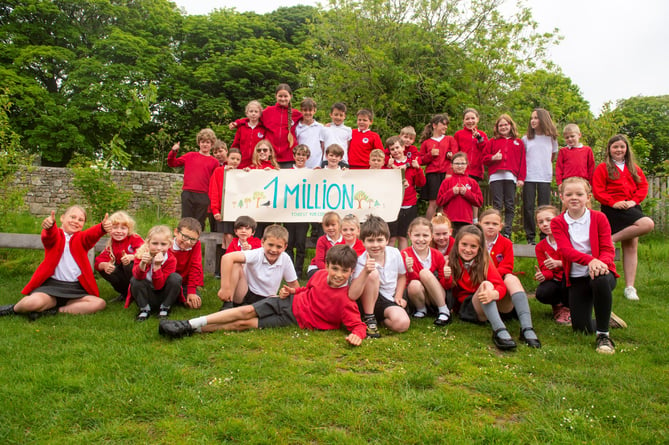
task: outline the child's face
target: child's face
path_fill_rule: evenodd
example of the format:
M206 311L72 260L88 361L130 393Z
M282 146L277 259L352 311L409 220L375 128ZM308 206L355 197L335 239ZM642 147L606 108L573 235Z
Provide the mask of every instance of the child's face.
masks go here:
M436 136L441 136L445 134L447 130L447 126L446 122L442 121L437 123L433 124L433 135Z
M199 239L199 234L193 230L185 228L181 228L174 231L177 246L182 250L188 250L192 248L196 244Z
M333 169L337 169L339 167L339 163L342 159L342 157L338 155L334 154L330 152L326 155L327 163L327 168Z
M356 224L352 223L344 222L346 223L342 223L341 233L343 238L347 244L353 244L356 240L359 234L359 229Z
M432 232L433 238L435 245L442 249L447 246L450 240L451 231L451 227L447 224L433 224L433 228Z
M502 229L502 222L500 217L494 214L491 214L486 216L480 220L480 224L483 229L484 236L487 240L491 240L495 238L499 233Z
M533 111L531 115L530 124L531 128L535 130L538 128L540 123L538 115L536 111Z
M369 255L373 258L378 258L382 257L385 253L385 248L388 243L388 239L383 235L373 235L368 237L363 240L363 244L365 248Z
M537 221L537 225L540 230L544 235L548 236L552 235L550 224L551 220L556 216L553 212L549 210L545 210L538 213L536 217Z
M577 132L565 132L564 134L564 138L567 145L573 147L578 145L580 140L581 134Z
M625 157L627 150L627 146L624 141L616 141L610 146L609 150L611 158L615 161L620 163L625 161Z
M370 168L371 169L382 169L382 168L384 164L384 158L375 156L374 157L370 157L370 162L369 160Z
M412 134L403 133L399 135L402 142L405 147L412 146L415 141L416 136Z
M83 229L86 219L84 213L80 209L76 208L72 208L66 213L61 216L61 222L62 228L65 233L72 234L80 231Z
M256 151L258 155L258 159L261 161L266 161L269 159L270 155L270 148L265 145L261 145L256 148Z
M358 116L357 117L357 123L358 129L359 131L363 131L368 130L371 124L372 124L372 121L368 116L362 115Z
M218 148L213 152L213 156L218 160L220 164L225 164L227 160L227 152L224 148L220 147L222 148Z
M239 153L231 153L227 158L227 165L234 169L235 169L240 165L241 161L241 154Z
M235 234L240 240L245 241L254 234L254 230L250 227L245 226L241 226L234 229Z
M111 238L115 241L119 242L124 240L128 236L129 230L128 226L124 224L118 223L112 224L112 229L110 233Z
M453 171L455 174L464 175L466 171L468 164L466 160L462 157L458 157L457 159L453 160L452 165Z
M510 124L507 120L503 119L498 122L497 129L499 134L504 137L508 137L510 135L511 131L511 126Z
M334 264L326 263L327 277L327 283L330 287L337 288L341 287L347 284L351 276L352 272L352 268L346 268L342 266Z
M339 238L340 232L340 226L339 222L335 221L331 221L322 225L324 233L332 239L335 240Z
M198 145L199 145L200 151L203 154L208 155L210 154L212 145L213 145L211 140L208 140L204 139L206 140L201 140Z
M479 117L474 113L473 112L469 112L464 115L463 122L464 127L470 130L475 129L479 121Z
M473 260L478 254L480 247L479 242L479 238L471 234L465 234L460 240L457 246L457 251L459 258L466 262Z
M301 112L303 116L303 121L308 124L312 123L314 119L314 116L316 112L316 108L301 108Z
M264 250L265 256L269 263L272 264L278 259L282 252L284 252L286 248L286 242L282 239L270 236L263 239L262 246Z
M582 183L570 183L566 185L564 183L561 197L563 204L571 215L579 215L585 208L590 198L590 196Z
M403 158L404 156L404 147L400 142L396 142L396 143L390 146L389 149L390 154L393 158L394 159L398 160Z
M429 227L425 225L421 224L417 224L412 227L409 235L413 248L418 252L424 252L428 250L430 246L432 239L432 234Z
M149 251L152 257L159 253L165 254L169 248L171 243L171 239L169 236L157 234L155 235L148 241L149 245Z
M340 110L335 109L330 113L330 117L333 123L338 126L342 124L345 120L346 116L346 113Z
M254 106L250 106L246 112L246 116L249 120L250 122L254 123L258 121L261 115L262 111L259 107Z
M276 95L276 99L278 104L283 107L289 107L292 96L288 91L284 90L280 90Z
M295 154L294 153L294 158L295 164L297 168L304 168L305 165L308 158L307 154L303 151L300 151Z

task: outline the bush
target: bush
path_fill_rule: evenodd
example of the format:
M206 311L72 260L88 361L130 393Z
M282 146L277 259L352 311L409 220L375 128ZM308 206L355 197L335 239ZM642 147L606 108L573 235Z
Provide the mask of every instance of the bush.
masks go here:
M128 208L132 193L131 191L124 190L114 183L112 177L112 169L99 162L92 162L88 160L76 159L73 163L70 168L73 174L73 184L78 193L89 211L89 219L95 221L99 221L104 217L105 213L111 213L118 210L124 210Z

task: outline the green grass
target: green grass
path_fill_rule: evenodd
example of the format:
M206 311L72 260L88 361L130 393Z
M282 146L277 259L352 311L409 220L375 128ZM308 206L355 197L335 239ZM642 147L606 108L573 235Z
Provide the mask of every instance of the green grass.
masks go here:
M631 327L611 332L618 348L612 357L595 353L593 339L552 323L549 308L531 300L535 327L545 347L537 351L522 346L516 352L500 353L492 345L489 328L456 321L446 329L435 328L430 320L413 321L408 333L395 336L384 329L382 339L365 341L359 349L346 345L344 331L312 332L292 328L236 333L218 333L168 341L158 336L156 318L139 325L134 320L135 311L111 303L105 311L89 316L48 316L31 323L21 316L0 319L0 372L4 384L0 414L0 443L255 443L280 444L313 443L351 444L374 443L666 443L669 439L669 355L668 351L669 319L665 292L669 284L664 268L669 262L669 239L654 235L642 241L638 283L640 302L629 302L622 297L622 281L614 292L614 309ZM5 286L0 304L15 302L41 257L41 252L0 250L0 278ZM188 318L216 310L220 305L216 297L218 282L207 276L201 311L174 310L172 318ZM102 294L109 299L115 295L106 282L99 282ZM508 325L515 338L519 332L517 321ZM518 265L533 271L532 263Z

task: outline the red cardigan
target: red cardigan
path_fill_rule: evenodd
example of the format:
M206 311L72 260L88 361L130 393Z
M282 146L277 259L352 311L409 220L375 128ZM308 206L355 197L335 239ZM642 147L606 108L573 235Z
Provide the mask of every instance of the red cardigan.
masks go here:
M447 280L445 288L453 288L453 295L460 304L470 295L476 292L480 284L476 285L472 283L469 273L464 267L461 260L458 260L462 269L462 276L457 282L453 283L453 276L449 277ZM500 300L506 295L507 290L501 277L494 264L490 263L488 269L486 276L486 280L492 283L494 287L494 289L498 291Z
M88 251L93 248L105 232L100 223L86 230L74 233L70 240L70 251L77 265L81 271L78 281L89 295L99 296L99 292L90 262L87 255ZM45 256L28 283L22 290L23 295L30 295L34 289L40 286L53 275L60 261L65 248L66 241L64 232L54 223L51 228L42 230L41 239L45 249Z
M622 172L616 168L620 174L618 178L612 179L608 174L606 163L601 163L596 167L592 183L594 197L603 205L611 207L618 201L632 200L639 204L646 198L648 191L648 182L640 167L636 166L640 181L637 185L630 172L627 168Z
M478 131L482 137L480 142L473 136L473 132L467 128L463 128L454 134L454 138L458 146L458 151L467 153L468 165L467 174L475 176L479 178L483 178L484 174L482 159L482 152L488 139L487 135L483 131L479 130Z
M235 120L236 128L236 133L231 147L240 149L241 156L241 162L238 168L242 169L250 164L255 147L259 141L264 139L265 137L266 130L260 121L258 123L253 129L248 124L248 118Z
M436 276L442 287L446 287L446 280L444 273L445 260L443 255L437 250L433 248L430 248L431 258L430 272L438 274ZM414 280L420 280L419 275L422 269L423 271L423 266L419 258L416 256L412 246L402 250L402 258L406 266L406 261L405 254L406 254L413 259L413 272L409 272L407 267L406 280L407 285Z
M190 250L180 250L174 251L170 247L169 254L176 259L176 272L180 274L182 278L182 286L186 287L187 294L196 294L198 286L204 286L203 279L202 257L201 242L197 241Z
M451 173L451 161L447 156L448 152L454 154L458 151L458 145L453 137L447 135L439 142L434 139L430 138L424 141L421 145L420 152L421 160L421 164L426 165L425 173ZM436 156L433 156L431 152L433 148L438 148L440 153Z
M497 239L490 252L490 256L493 263L502 277L513 272L514 264L513 243L507 238L499 234Z
M277 103L273 106L269 106L263 110L261 117L262 124L265 128L265 138L271 142L277 158L277 162L291 162L294 160L292 150L297 144L297 137L295 133L295 128L302 117L302 113L295 109L290 109L283 107ZM293 143L289 144L288 138L289 130L293 137Z
M524 181L526 177L526 163L525 148L522 140L510 138L496 138L488 141L485 146L482 156L483 164L487 165L489 176L501 170L507 170L514 174L519 181ZM500 150L502 154L502 159L498 161L492 161L492 156L496 154Z
M615 254L615 250L611 238L611 229L608 221L605 215L599 211L589 210L591 213L591 220L589 232L592 254L590 255L581 252L575 249L571 243L568 224L564 218L564 213L556 217L551 220L551 229L563 259L563 267L566 278L567 286L570 286L570 275L571 263L576 263L587 266L589 262L596 258L605 263L616 278L619 277L616 271L614 260Z
M226 248L226 253L234 252L242 250L239 239L240 238L234 237L231 241L227 249ZM247 239L247 243L251 246L251 250L256 249L262 247L262 243L260 239L256 237L252 236Z
M437 198L437 205L442 206L446 214L451 221L458 222L465 222L471 224L473 220L473 207L481 207L483 200L483 196L477 181L465 175L460 175L454 174L442 181ZM453 189L456 185L463 186L467 189L464 195L459 194L455 196Z
M416 168L411 166L411 159L407 156L405 162L401 162L393 161L394 165L398 167L406 166L404 176L408 183L408 187L404 189L404 194L401 206L413 206L417 204L418 198L416 188L423 187L426 183L426 179L424 174L422 168Z
M325 257L328 251L332 246L327 236L328 235L323 235L318 238L316 245L315 254L310 264L310 265L314 265L319 269L325 269Z
M120 241L121 242L111 239L111 246L106 247L95 259L94 264L94 270L100 270L99 265L103 262L111 262L111 254L113 254L115 259L114 264L119 265L124 254L135 254L136 252L144 243L143 239L138 234L133 234Z
M348 294L349 287L333 288L328 285L327 280L328 271L320 270L314 274L305 287L297 288L293 300L292 310L300 328L307 329L332 330L339 329L342 324L352 333L363 339L366 337L366 325L362 322L357 303L349 299Z
M561 148L558 153L555 170L556 182L559 186L565 179L571 177L581 177L592 183L595 166L594 161L594 156L591 148L586 146L572 148L566 147Z
M546 237L535 246L535 252L540 270L547 281L552 280L562 281L564 274L564 261L563 264L563 268L549 269L544 264L549 255L553 259L563 261L563 257L559 250L555 250L548 242Z
M224 182L225 170L225 166L220 166L215 169L210 179L208 195L210 200L210 209L212 215L221 214L222 212L222 194Z

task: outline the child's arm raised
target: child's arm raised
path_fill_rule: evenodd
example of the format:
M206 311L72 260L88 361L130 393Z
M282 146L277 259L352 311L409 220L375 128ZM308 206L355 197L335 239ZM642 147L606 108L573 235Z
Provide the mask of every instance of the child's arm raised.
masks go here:
M355 301L359 299L363 292L367 279L371 273L376 270L376 263L374 259L368 256L367 255L367 259L360 273L352 282L348 292L349 299Z

